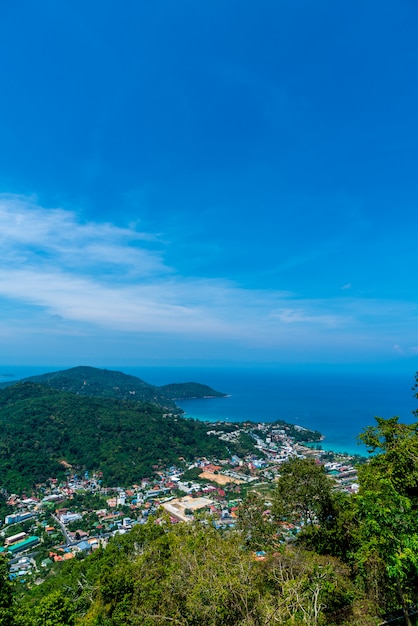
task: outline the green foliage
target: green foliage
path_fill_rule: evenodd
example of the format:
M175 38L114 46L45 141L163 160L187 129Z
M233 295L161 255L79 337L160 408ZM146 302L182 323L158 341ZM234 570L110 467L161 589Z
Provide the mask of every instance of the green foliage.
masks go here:
M84 366L80 366L64 370L25 378L22 382L32 382L79 395L107 398L115 398L121 400L138 401L158 404L176 413L183 413L172 400L179 399L210 397L224 397L225 395L199 383L180 383L167 385L160 387L149 384L135 376L125 374L121 372ZM0 389L10 386L12 382L0 383Z
M243 608L238 600L239 589L234 588L235 578L231 561L242 559L237 545L233 546L228 542L223 540L210 528L186 527L182 525L161 536L146 547L135 563L129 566L124 562L118 569L115 577L114 569L106 571L100 581L101 601L112 624L122 623L131 624L135 615L140 624L162 624L169 620L179 620L183 623L226 624L231 610L238 615L242 614ZM243 589L245 596L253 593L251 589ZM252 563L247 560L247 565Z
M377 425L366 429L359 438L374 452L378 451L362 469L359 474L361 488L357 500L357 518L359 522L359 545L356 554L360 569L370 586L370 580L376 589L383 579L385 592L383 599L379 593L379 601L390 607L396 604L402 608L406 625L411 623L407 610L407 605L418 600L417 588L418 577L418 424L399 424L397 416L389 419L376 418Z
M22 610L16 614L16 626L74 626L76 616L74 608L69 598L61 591L56 590L45 596L35 605L31 611Z
M190 382L186 383L173 383L159 387L159 390L166 396L174 400L190 399L195 398L203 398L226 397L226 394L216 391L209 386L194 382Z
M418 397L418 371L415 375L415 383L412 389L414 391L414 395L417 399ZM417 410L413 412L415 416L417 416L418 418L418 410Z
M332 513L332 481L327 477L323 467L310 458L294 458L282 464L273 500L273 515L277 521L285 521L293 523L301 523L305 526L326 520Z
M256 454L258 457L260 454L259 450L256 447L254 438L249 435L249 434L245 432L241 432L236 443L236 454L240 457L242 457L249 453Z
M9 505L7 505L7 499L5 493L0 492L0 520L4 520L4 519L8 514L12 513L13 509L14 508ZM1 442L0 445L1 447Z
M109 398L156 403L175 410L177 406L164 394L159 392L159 388L149 384L134 376L127 375L121 372L82 366L26 378L19 382L33 382L61 391L72 393L83 396ZM0 388L11 386L10 382L0 384Z
M318 431L300 427L296 425L290 424L282 420L278 420L273 423L273 426L285 430L286 434L293 438L297 442L318 442L322 440L322 434Z
M298 536L298 543L322 555L330 555L338 558L347 563L352 564L353 560L353 555L357 549L359 544L357 511L356 506L356 501L353 496L343 492L332 491L329 504L327 508L327 515L323 516L320 524L307 525Z
M246 546L248 549L256 551L265 551L277 545L278 541L276 536L277 530L277 524L272 523L268 509L265 503L265 498L254 492L249 492L247 496L238 509L238 528L241 532Z
M93 528L94 523L99 521L98 515L94 513L85 513L82 519L71 522L67 525L67 530L73 532L77 532L75 531L79 530L87 532Z
M368 447L369 452L375 453L369 463L361 468L360 475L362 483L373 488L373 484L376 477L389 479L400 493L418 500L418 423L408 424L399 423L397 416L387 419L376 417L377 426L368 426L358 438Z
M300 625L315 626L320 624L351 623L350 619L353 609L352 605L355 597L355 591L349 577L349 570L337 560L326 557L321 557L312 553L292 548L288 548L277 554L266 563L266 582L270 589L272 596L267 604L266 619L265 624L272 623L283 625Z
M58 612L68 610L70 606L62 602L62 589L73 610L67 614L68 624L75 616L75 624L86 626L111 626L128 625L160 626L171 623L187 626L261 626L269 624L333 624L336 614L345 611L349 616L354 595L347 568L336 560L286 547L263 562L255 561L252 554L243 549L241 532L219 533L206 524L179 524L173 527L151 522L111 541L105 550L100 550L81 562L73 561L64 565L59 574L49 579L42 586L30 590L20 607L20 614L27 617L28 626L43 623L30 620L42 615L49 620L51 608L56 606Z
M366 489L362 491L357 500L357 514L359 522L359 545L355 555L358 566L369 588L383 581L384 595L379 591L376 599L387 608L401 604L405 612L406 624L410 623L406 615L406 605L417 601L418 565L418 519L416 511L412 509L410 500L397 492L389 479L376 480L373 490Z
M190 469L185 471L182 476L182 480L187 482L188 481L195 482L196 480L200 480L199 477L202 473L202 471L203 471L201 467L194 467Z
M63 459L77 470L102 469L105 484L133 484L143 477L153 473L154 467L177 463L179 456L191 460L197 455L208 456L228 456L227 445L214 436L207 435L207 425L202 422L164 414L164 410L156 405L137 402L79 396L28 382L9 387L0 392L0 423L1 435L0 458L0 484L13 491L22 491L51 477L63 477L65 468L60 463ZM236 447L229 443L229 448L233 453Z
M107 504L107 496L101 494L96 492L83 491L81 492L72 494L72 498L59 505L63 508L71 508L71 510L78 512L93 511L102 508L106 508Z
M2 555L0 555L0 626L11 626L14 622L13 590L13 585L8 576L8 570L6 558Z

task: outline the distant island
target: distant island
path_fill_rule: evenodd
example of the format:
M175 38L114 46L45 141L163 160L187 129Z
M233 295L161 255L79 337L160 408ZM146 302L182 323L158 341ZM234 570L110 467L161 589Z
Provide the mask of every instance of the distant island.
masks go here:
M79 366L73 368L24 378L18 382L32 382L82 396L131 400L153 403L171 410L180 414L184 412L175 404L174 399L181 399L226 397L227 394L215 390L208 386L195 382L173 383L162 386L152 385L135 376L129 375L122 372L86 366ZM16 380L0 382L0 389L16 385Z

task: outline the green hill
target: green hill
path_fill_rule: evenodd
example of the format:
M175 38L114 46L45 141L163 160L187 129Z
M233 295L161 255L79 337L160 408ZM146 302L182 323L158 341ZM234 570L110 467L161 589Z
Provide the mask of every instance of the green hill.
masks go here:
M171 384L160 387L149 384L137 377L116 371L85 366L80 366L64 370L26 378L19 382L35 382L58 390L72 393L82 396L88 396L129 400L133 400L158 404L174 412L183 413L172 400L175 398L180 399L210 397L222 397L226 395L199 383L181 383ZM13 382L0 383L0 388L5 388L14 384Z
M77 469L102 469L105 484L130 484L153 472L158 465L165 465L177 462L180 456L191 460L197 455L209 456L214 455L227 456L228 452L224 443L212 435L207 435L208 426L204 423L167 413L165 409L152 402L141 402L116 398L87 397L28 381L0 390L0 487L19 492L23 489L64 473L63 460ZM97 390L98 384L92 381L90 390Z
M159 387L159 390L170 398L175 400L190 399L203 398L226 397L226 394L216 391L209 386L194 382L190 382L188 383L173 383Z

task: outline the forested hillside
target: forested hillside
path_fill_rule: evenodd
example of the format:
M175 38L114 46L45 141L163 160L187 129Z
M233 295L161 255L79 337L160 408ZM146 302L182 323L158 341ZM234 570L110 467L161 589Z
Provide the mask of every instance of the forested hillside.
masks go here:
M202 398L225 397L226 394L214 390L210 387L199 383L190 382L188 383L173 383L159 387L159 390L168 397L175 400L186 399Z
M88 396L147 402L158 404L173 412L182 413L173 400L174 398L183 399L201 397L222 397L226 395L198 382L169 384L159 387L148 383L135 376L130 375L117 371L84 366L80 366L64 370L26 378L22 382L33 382L64 391L83 396ZM0 383L0 388L11 386L11 382Z
M196 455L224 457L228 455L226 444L215 437L207 434L207 424L165 413L165 409L153 403L79 396L27 381L0 391L0 486L10 491L18 491L43 482L50 477L61 477L65 471L64 462L73 466L74 470L99 469L103 472L104 484L131 484L154 472L154 465L175 463L180 456L192 460ZM235 450L234 444L229 444L230 450Z

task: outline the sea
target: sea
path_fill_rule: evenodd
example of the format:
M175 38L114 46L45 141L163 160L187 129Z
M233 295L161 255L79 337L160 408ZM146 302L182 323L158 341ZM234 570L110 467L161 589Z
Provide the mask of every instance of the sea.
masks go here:
M280 419L303 427L320 431L325 436L321 444L323 449L338 452L367 455L366 447L358 442L357 437L365 427L376 425L375 416L387 418L397 415L402 422L410 423L418 420L412 412L418 409L418 401L412 390L414 383L414 372L385 373L332 370L323 371L255 365L219 367L161 366L126 367L114 365L102 365L107 369L113 369L134 375L151 384L162 385L174 382L197 382L208 385L217 390L226 393L227 397L184 400L176 403L184 410L187 417L208 421L238 421L270 422ZM15 381L28 376L65 369L61 366L37 367L10 367L0 365L0 381Z

